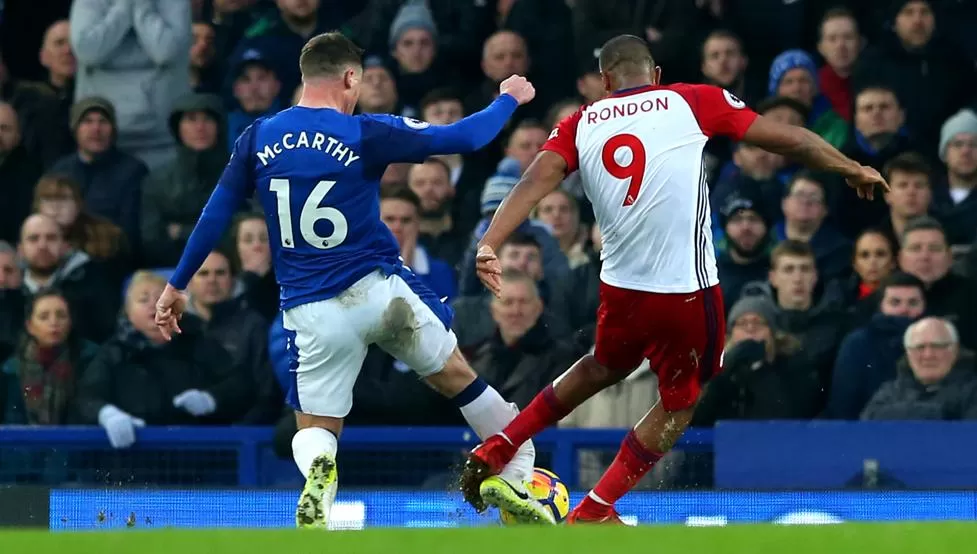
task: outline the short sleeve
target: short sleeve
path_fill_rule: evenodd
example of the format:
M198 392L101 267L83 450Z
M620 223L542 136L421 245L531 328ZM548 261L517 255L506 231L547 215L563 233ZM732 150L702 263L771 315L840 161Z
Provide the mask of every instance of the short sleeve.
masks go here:
M551 151L563 157L567 165L567 175L578 169L579 165L578 151L576 145L576 136L577 130L582 114L583 107L579 110L565 118L556 125L551 132L548 139L541 148L542 151Z
M758 115L732 93L722 88L710 85L677 85L671 88L683 96L690 106L704 134L709 137L720 136L729 137L737 141L741 140Z

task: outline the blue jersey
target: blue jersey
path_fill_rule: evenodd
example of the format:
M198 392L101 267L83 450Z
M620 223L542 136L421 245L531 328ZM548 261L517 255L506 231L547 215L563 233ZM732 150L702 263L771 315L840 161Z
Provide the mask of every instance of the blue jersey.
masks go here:
M170 283L182 290L211 250L217 245L237 208L256 193L265 214L272 246L274 272L280 285L282 309L337 296L361 278L378 269L389 274L403 269L396 240L379 217L379 181L389 163L420 162L430 155L471 152L487 144L497 135L518 105L510 95L501 95L489 107L452 125L434 126L415 120L388 115L347 115L332 109L294 107L255 122L236 141L230 161L196 225Z

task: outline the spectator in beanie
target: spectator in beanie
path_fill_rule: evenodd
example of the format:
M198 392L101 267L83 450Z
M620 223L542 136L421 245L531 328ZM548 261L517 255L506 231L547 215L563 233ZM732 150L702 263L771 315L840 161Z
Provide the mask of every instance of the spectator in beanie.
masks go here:
M728 197L720 212L719 221L725 235L725 247L720 250L717 257L717 267L726 311L739 299L743 287L746 283L765 280L770 268L770 260L768 252L772 242L770 233L771 223L764 207L762 198L747 191L739 191Z
M446 85L447 68L436 63L439 53L438 32L432 15L424 0L408 0L400 9L390 27L389 46L392 57L396 64L394 68L397 92L404 109L404 116L418 117L421 99L430 90Z
M36 186L34 200L34 212L51 217L61 226L66 242L71 249L85 253L95 261L100 262L120 286L124 276L132 269L130 247L122 230L107 219L87 212L78 183L66 176L55 174L48 174L41 177Z
M597 101L604 97L606 93L600 74L599 63L597 54L593 53L586 56L580 64L578 68L576 86L578 95L582 98L583 102L589 104Z
M818 374L810 359L796 354L800 346L797 339L784 331L779 325L776 313L761 299L748 297L737 301L729 311L724 369L706 385L692 420L694 426L711 427L721 420L810 419L818 413L822 396Z
M72 249L66 244L62 229L54 219L45 215L35 214L28 217L23 223L18 250L25 266L22 289L27 296L37 294L41 289L55 287L61 290L76 318L75 322L82 337L99 343L110 335L118 309L118 291L103 269L97 266L86 253Z
M845 8L833 8L826 12L821 21L819 32L818 51L826 62L818 71L818 80L823 94L829 100L834 111L846 121L851 121L852 113L852 100L851 75L862 46L858 23L853 13Z
M453 207L453 202L456 192L450 181L450 169L441 159L432 157L419 164L412 165L408 173L408 185L420 201L419 225L420 235L418 241L432 257L443 260L453 267L461 261L470 231L466 233L457 228Z
M249 49L243 51L232 65L230 75L233 75L232 88L236 108L228 114L228 137L227 151L231 152L238 136L252 123L259 118L278 112L284 104L279 96L284 88L271 60L258 49Z
M900 269L919 278L926 287L927 314L948 319L955 324L960 333L960 342L970 350L977 346L977 312L974 308L977 304L977 285L971 280L951 272L952 256L943 228L938 221L928 216L921 216L909 222L903 231L899 256Z
M964 245L969 246L977 237L977 194L972 193L977 185L977 114L970 110L961 110L945 122L941 130L939 152L940 158L946 166L946 181L933 188L934 211L944 225L950 244L955 248Z
M380 217L397 241L400 248L400 256L403 261L421 281L443 301L451 301L457 294L457 282L453 269L447 263L428 254L427 250L418 242L420 231L420 217L421 201L411 189L404 187L399 187L381 192L380 207Z
M151 1L105 3L101 0L74 0L70 15L71 44L79 65L75 94L76 102L94 96L102 97L115 108L117 116L117 138L119 147L134 155L152 169L170 161L175 153L173 139L168 129L167 120L175 99L190 92L188 69L191 41L191 19L189 2Z
M796 173L789 184L781 203L784 221L775 228L778 240L796 240L809 244L815 256L819 277L825 281L848 277L851 266L851 243L827 221L827 192L823 177L806 171Z
M21 140L20 122L11 104L0 101L0 197L4 198L0 206L0 241L15 242L19 234L19 225L31 211L31 201L35 184L42 171L41 163L38 158L28 153Z
M114 334L100 349L79 382L78 402L82 420L88 424L98 424L105 429L113 448L127 448L135 442L135 429L147 425L229 424L241 415L252 397L249 380L244 380L234 371L229 355L217 341L206 337L199 320L193 316L185 316L181 321L182 332L169 341L164 339L155 323L155 304L165 285L164 279L152 273L140 271L134 275L126 294L125 309Z
M281 412L283 394L275 379L270 363L268 350L269 322L250 307L246 296L240 294L242 287L236 280L229 258L220 251L213 251L207 257L188 285L189 300L188 311L202 320L206 334L211 338L217 340L229 355L239 379L249 379L255 394L254 402L240 422L252 424L266 424L274 422Z
M460 295L480 295L484 290L474 273L474 262L477 244L487 229L492 217L504 198L514 187L522 173L520 161L515 158L508 157L498 164L497 173L488 179L482 192L481 203L482 218L474 230L460 269ZM543 269L548 278L560 281L569 271L568 261L560 249L559 244L552 236L546 227L538 222L527 220L518 227L517 232L532 236L541 248Z
M859 88L868 84L883 83L895 91L906 113L906 123L912 136L928 149L923 153L928 157L934 157L939 140L940 125L970 99L975 88L975 66L954 45L934 34L937 24L930 0L894 0L887 14L888 21L892 22L892 33L888 33L865 50L860 58L853 76L855 86Z
M831 108L831 103L821 92L817 76L818 72L812 57L801 49L786 50L775 58L770 68L768 86L768 94L773 95L790 97L800 102L810 110L806 127L819 135L832 145L839 148L844 144L848 134L848 124Z
M178 143L176 160L150 173L142 185L142 230L143 264L149 267L171 267L177 264L195 223L221 175L228 160L225 118L219 97L212 95L193 93L177 102L170 117L170 128Z
M57 290L42 290L30 300L27 309L23 336L15 355L4 363L3 370L9 384L3 423L9 425L64 425L80 423L76 402L77 381L95 356L98 348L94 343L82 339L74 324L67 300Z
M80 185L85 206L93 213L106 218L123 229L130 244L140 244L140 222L141 184L148 171L146 165L138 159L118 149L116 139L117 133L114 107L105 98L93 97L77 101L71 111L71 124L77 146L77 151L58 160L49 172L68 175Z
M952 323L944 319L928 317L913 324L906 330L903 343L907 356L897 369L897 377L881 386L861 413L862 420L977 420L977 370L972 352L960 352L960 342L957 331Z
M882 384L896 378L898 361L903 355L902 341L907 328L925 312L924 285L920 280L906 273L896 272L883 280L879 287L879 300L876 310L868 323L857 328L843 339L836 358L830 391L824 417L834 419L856 420L868 402Z

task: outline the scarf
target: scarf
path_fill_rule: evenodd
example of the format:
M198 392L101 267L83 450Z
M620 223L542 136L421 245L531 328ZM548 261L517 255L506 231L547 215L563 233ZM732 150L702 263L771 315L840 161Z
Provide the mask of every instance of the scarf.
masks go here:
M41 348L33 341L28 341L19 363L19 376L27 423L39 425L57 425L65 423L69 403L73 399L75 390L75 379L74 362L71 358L70 350L66 345L50 348Z

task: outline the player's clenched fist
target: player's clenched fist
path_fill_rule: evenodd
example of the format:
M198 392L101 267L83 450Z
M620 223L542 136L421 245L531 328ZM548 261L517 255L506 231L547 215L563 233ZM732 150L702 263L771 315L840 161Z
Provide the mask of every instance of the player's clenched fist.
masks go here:
M535 96L535 90L532 84L524 77L517 75L513 75L503 81L500 85L500 94L508 94L514 97L520 105L525 104L532 100Z

